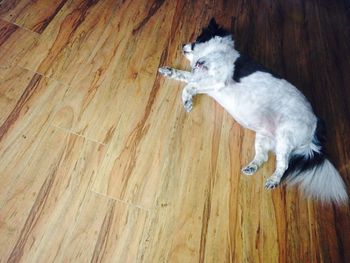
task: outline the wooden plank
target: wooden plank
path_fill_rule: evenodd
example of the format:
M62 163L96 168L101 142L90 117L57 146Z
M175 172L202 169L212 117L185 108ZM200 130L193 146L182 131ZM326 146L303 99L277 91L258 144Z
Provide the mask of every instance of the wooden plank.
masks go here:
M67 1L68 0L55 0L51 1L41 0L37 1L27 0L22 1L18 0L5 0L0 2L0 17L7 21L28 29L38 33L42 33L48 25Z
M38 34L23 29L17 26L0 19L0 65L16 64L21 57L26 53L37 40Z
M0 68L0 126L4 124L4 123L11 113L20 99L22 95L25 91L28 84L28 80L32 79L34 73L23 69L18 67L8 67Z
M2 220L1 235L7 238L2 239L1 254L4 259L8 258L8 262L26 262L29 258L36 262L48 262L59 261L65 248L64 243L72 229L73 224L80 214L83 201L93 181L101 159L104 155L104 147L98 143L90 142L83 138L76 135L70 135L61 129L50 128L48 132L31 158L27 169L21 174L12 179L14 182L7 185L7 194L3 200L2 212L6 215Z
M3 107L4 111L1 115L2 121L0 128L0 168L1 166L0 179L2 183L0 186L0 196L7 194L3 189L8 187L9 182L16 183L12 179L20 175L27 166L28 161L35 152L37 147L48 128L52 120L55 108L61 100L66 90L65 86L60 84L56 81L45 78L40 75L23 70L15 67L10 74L6 74L1 82L1 90L8 94L9 104ZM12 80L15 76L16 81Z
M148 212L140 208L132 207L120 202L109 199L91 192L84 201L79 218L74 225L73 230L67 242L67 247L62 253L62 262L140 262L143 247L142 236L148 216Z
M86 61L93 50L94 50L111 18L115 7L118 7L121 1L106 0L94 1L75 0L67 2L41 35L38 40L18 63L23 67L40 73L46 76L54 78L64 83L69 84L80 68Z
M142 115L146 102L145 98L150 92L157 72L151 69L157 67L165 42L165 38L157 43L153 40L160 34L166 34L170 25L164 22L167 18L175 3L166 3L158 9L154 10L155 14L144 26L133 33L133 29L138 27L141 22L148 16L152 9L152 4L143 2L133 1L120 6L113 15L112 19L101 37L100 41L86 63L82 65L74 79L54 122L58 126L62 127L104 143L109 143L114 132L118 128L118 133L122 135L122 129L129 129L129 125L134 125L138 117ZM122 116L129 118L130 123L123 127L119 127ZM135 110L128 109L126 105L135 105ZM134 9L139 9L139 14L135 17ZM137 48L142 45L143 49ZM126 111L120 110L125 107Z
M180 44L185 42L185 33L188 39L193 32L187 32L191 24L177 19L178 12L183 9L186 3L182 3L174 12L174 22L172 26L167 22L159 25L159 33L154 26L145 28L140 37L142 41L147 41L142 50L137 50L130 63L129 73L125 79L119 86L124 87L128 93L122 96L124 104L118 106L124 109L117 117L118 124L117 128L118 132L111 142L111 146L108 151L107 157L102 166L101 171L103 175L95 184L94 190L107 195L129 201L149 207L153 207L160 184L163 180L162 167L167 161L168 145L175 131L175 127L183 122L185 117L179 98L181 84L171 81L165 81L159 77L154 81L155 71L148 73L150 68L156 68L160 65L173 61L174 65L185 64L185 60L181 55L179 48ZM166 39L155 42L151 40L170 31L169 37L172 41L166 46ZM166 9L160 9L157 14L160 20L168 21L169 15ZM142 64L137 63L142 57L149 58L149 62ZM176 26L183 29L182 31L175 30ZM130 109L129 104L138 108ZM170 57L179 59L171 61ZM164 132L159 134L160 129ZM168 9L174 6L167 6ZM140 159L139 156L146 156ZM136 90L135 86L140 88Z

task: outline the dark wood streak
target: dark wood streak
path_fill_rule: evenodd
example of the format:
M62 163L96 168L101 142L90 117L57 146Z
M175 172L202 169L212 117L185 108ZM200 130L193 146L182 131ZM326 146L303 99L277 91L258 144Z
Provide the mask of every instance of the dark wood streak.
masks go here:
M38 33L42 33L48 25L54 18L61 9L65 4L68 0L62 0L51 15L42 21L38 22L37 24L33 26L32 30Z
M16 122L25 105L35 93L36 89L37 89L42 78L43 78L42 75L36 74L34 74L34 75L20 98L16 104L14 108L3 124L0 127L0 142L2 139L9 130L12 125Z
M151 18L163 4L164 4L165 0L155 0L152 4L152 5L145 18L133 29L132 33L135 34L143 27L144 27Z
M74 10L72 14L74 13L78 13L77 18L73 24L72 32L74 32L85 19L87 15L89 9L96 5L99 1L100 0L91 0L87 1L83 1L80 6L79 6Z
M278 220L281 218L287 218L286 203L285 194L286 196L286 191L284 190L280 196L280 198L278 198L272 203L273 207L274 213L276 216L277 222L276 220L277 235L277 239L279 250L279 262L283 262L286 258L286 250L287 252L286 244L285 240L288 240L288 221Z
M108 209L107 214L106 214L102 225L99 233L97 242L90 262L100 262L104 261L102 259L105 253L106 247L108 241L108 237L110 233L110 231L112 227L114 217L115 207L115 201L113 200L109 200Z
M9 18L4 18L7 19L13 22L20 17L26 17L28 14L28 10L32 10L31 9L34 4L35 6L37 1L27 0L26 4L21 7L21 9L19 9L15 10L15 13L12 12L14 8L18 5L20 1L16 1L10 0L2 4L0 4L0 15L5 14L11 14ZM43 20L44 21L39 21L35 24L31 25L32 24L28 25L28 28L28 29L40 34L41 34L61 9L67 1L68 0L61 0L55 10L47 12L48 17ZM31 21L31 19L26 20L30 22L35 23L38 18L34 18L34 21ZM48 2L49 6L53 4ZM27 25L22 25L26 28Z
M11 24L7 23L3 23L0 19L0 48L10 37L18 28L18 26Z
M0 3L0 15L5 14L7 13L17 5L21 0L5 0L1 2Z
M53 185L58 167L58 164L49 175L43 184L35 201L27 219L22 229L19 237L11 253L7 262L10 263L14 263L19 261L23 254L25 245L28 243L28 239L31 233L37 222L40 218L48 197ZM65 151L62 151L59 160L62 159Z
M199 262L205 262L205 255L207 239L209 224L211 213L212 190L216 181L217 171L216 172L217 166L218 156L219 152L220 138L222 127L221 123L222 123L223 116L222 112L215 111L215 118L214 123L216 123L214 131L212 138L211 165L211 175L209 178L204 206L203 208L202 219L201 235L199 251Z
M211 212L212 192L212 180L209 176L208 188L204 205L202 216L202 220L201 235L199 251L199 262L201 263L205 262L205 256L207 237Z
M56 60L62 50L66 48L72 37L78 28L85 20L89 9L93 7L99 0L91 0L89 1L84 1L69 14L65 18L60 27L59 32L53 45L50 49L50 54L44 59L40 65L39 70L41 72L45 72Z
M24 5L23 6L17 14L16 16L11 15L11 21L17 20L16 19L21 13L25 13L28 6L31 6L29 5L33 2L29 1ZM8 11L10 11L9 9Z

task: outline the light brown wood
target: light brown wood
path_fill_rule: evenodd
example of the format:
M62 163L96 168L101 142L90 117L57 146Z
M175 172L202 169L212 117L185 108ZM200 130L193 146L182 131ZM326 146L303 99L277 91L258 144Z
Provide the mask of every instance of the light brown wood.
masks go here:
M55 0L51 1L41 0L37 1L25 0L4 0L0 3L1 5L0 14L3 19L23 27L39 33L43 32L46 27L56 15L57 13L68 0Z
M350 182L350 135L349 102L350 39L348 10L344 3L318 0L310 1L209 1L77 0L33 1L3 0L0 4L0 262L148 262L263 262L350 262L350 212L348 206L340 208L307 200L294 189L281 188L267 192L262 185L274 168L274 156L252 177L243 176L239 170L253 157L254 133L242 128L213 100L204 96L196 96L193 112L185 113L181 103L181 83L163 78L156 73L159 66L169 65L184 69L189 67L180 50L181 45L194 39L212 16L234 33L237 48L265 64L299 87L313 103L316 113L327 121L329 133L328 153L349 186Z
M0 58L1 66L3 67L9 64L17 64L18 60L23 56L33 44L37 40L38 34L27 30L5 21L0 18L1 33L0 34Z

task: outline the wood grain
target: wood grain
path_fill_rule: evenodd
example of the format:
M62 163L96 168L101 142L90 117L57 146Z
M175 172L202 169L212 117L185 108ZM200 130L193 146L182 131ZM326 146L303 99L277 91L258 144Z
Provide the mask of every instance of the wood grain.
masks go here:
M47 130L52 120L55 107L62 98L66 89L65 85L60 85L57 81L45 78L38 74L14 67L2 80L0 90L4 90L4 96L1 97L8 101L2 107L0 134L0 163L1 171L0 176L2 184L0 184L1 191L0 196L6 195L5 189L9 189L9 181L12 181L26 169L27 163L30 158L35 152L37 146Z
M175 3L167 3L158 10L154 18L150 19L138 32L132 33L139 25L152 9L152 5L139 1L133 1L125 3L117 8L98 45L98 49L94 50L89 59L81 67L79 72L72 82L71 87L67 94L54 122L58 126L73 130L75 132L104 143L109 143L117 128L121 133L121 129L130 129L128 124L123 123L127 117L134 126L136 121L143 111L135 111L127 107L124 103L145 107L146 101L142 98L150 92L156 73L150 69L157 67L162 50L159 45L164 46L164 41L156 43L152 40L159 34L166 34L170 24L163 23ZM136 17L134 12L136 8L140 11ZM115 32L117 28L121 28L119 34ZM143 45L144 49L138 49L138 45ZM136 61L143 61L137 65ZM148 34L149 40L145 39Z
M242 128L213 100L205 96L196 97L193 111L188 115L183 109L180 98L183 84L160 77L157 73L158 66L170 65L182 69L189 67L181 52L181 45L194 39L213 15L221 25L233 32L236 48L264 64L297 86L310 100L317 114L327 122L329 139L327 146L329 155L349 187L350 183L350 90L350 29L349 5L342 1L313 0L309 1L257 1L127 0L35 0L0 1L0 262L182 262L282 262L350 262L350 206L340 208L307 200L293 188L281 187L273 191L263 190L263 182L274 170L274 155L255 176L242 176L240 170L253 156L254 133Z
M96 262L137 262L141 256L144 247L141 241L148 215L148 212L139 208L131 207L124 203L109 199L109 200L102 196L92 193L86 199L83 204L81 213L68 240L68 246L63 255L62 262L85 262L89 261Z
M72 222L77 218L80 212L80 208L93 180L100 161L104 153L104 147L99 144L90 142L79 136L71 135L57 128L50 128L39 145L36 151L31 157L28 163L28 167L20 174L11 177L12 181L8 183L11 187L7 191L6 195L2 199L2 211L6 216L2 219L0 231L2 236L7 236L6 242L1 245L2 251L1 255L4 261L7 257L8 262L26 262L28 258L36 262L51 262L57 260L60 255L59 253L65 239L71 230Z
M40 36L38 40L18 63L23 67L40 73L47 76L52 77L67 84L68 85L82 65L87 60L99 41L102 34L112 15L114 8L118 7L119 1L108 0L92 1L77 0L67 2Z
M0 16L5 20L39 33L43 32L46 27L51 21L67 1L68 0L57 0L51 1L41 0L37 1L27 0L22 1L18 0L5 0L0 2Z
M16 25L12 24L0 19L0 62L2 66L9 64L17 64L18 61L29 49L37 40L37 34L33 32L24 29Z
M28 90L27 94L30 89L27 88L28 80L32 79L34 73L18 67L3 66L0 70L0 124L3 125L6 120L9 116L15 107L22 95L26 89Z

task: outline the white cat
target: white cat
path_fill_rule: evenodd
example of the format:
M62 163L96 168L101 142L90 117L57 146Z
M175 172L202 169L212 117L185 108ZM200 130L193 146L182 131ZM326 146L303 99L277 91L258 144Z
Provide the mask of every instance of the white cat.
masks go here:
M276 168L272 176L268 178L264 187L270 189L279 185L281 181L291 184L298 184L299 188L309 197L325 202L333 202L340 204L349 201L345 185L341 177L330 161L325 158L322 145L325 139L322 122L314 115L311 105L299 90L287 81L271 73L262 66L235 50L234 43L230 34L216 24L213 18L194 43L190 43L183 46L183 52L193 68L191 72L183 71L167 67L160 68L158 72L167 77L187 83L181 95L186 112L192 111L192 97L197 94L206 94L213 98L229 112L237 122L243 126L256 132L255 149L255 158L241 171L247 175L252 175L268 158L268 151L274 151L276 155Z

